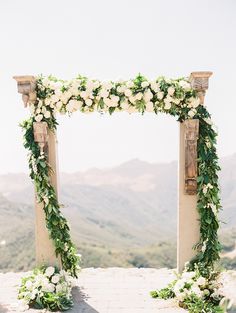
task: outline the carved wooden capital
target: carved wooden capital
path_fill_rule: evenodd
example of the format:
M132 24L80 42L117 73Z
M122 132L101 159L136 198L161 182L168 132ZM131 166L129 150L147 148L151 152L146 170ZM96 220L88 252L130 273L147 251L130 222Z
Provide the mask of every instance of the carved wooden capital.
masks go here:
M33 123L34 135L34 139L39 145L42 152L44 148L47 143L48 139L48 127L46 122L35 122Z
M36 99L36 90L35 92L36 84L36 80L34 76L31 76L28 75L24 76L16 76L12 77L17 81L18 91L18 93L21 93L25 108L27 106L29 102L33 103Z
M209 83L209 78L212 74L212 72L192 72L190 76L189 80L193 89L196 90L200 99L200 103L203 104L206 91L208 89Z
M185 152L185 193L189 195L193 195L197 193L197 143L199 131L199 120L197 119L190 119L184 121L184 130Z

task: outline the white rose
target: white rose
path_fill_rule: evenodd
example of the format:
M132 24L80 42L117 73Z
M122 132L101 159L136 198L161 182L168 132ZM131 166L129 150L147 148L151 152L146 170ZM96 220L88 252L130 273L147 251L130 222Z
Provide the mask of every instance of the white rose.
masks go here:
M128 102L125 101L121 103L121 108L126 111L127 109L128 111L129 106Z
M195 275L195 272L192 271L190 272L187 271L183 273L182 276L184 278L188 280L188 279L192 279Z
M134 106L130 106L127 111L129 114L137 112L136 108Z
M188 113L188 115L191 119L192 118L195 116L196 112L196 110L195 109L191 109Z
M143 96L144 95L140 92L136 94L135 97L136 100L141 100Z
M54 284L50 283L47 284L42 286L42 291L47 292L54 292L55 288Z
M187 295L183 292L180 292L176 294L176 298L181 302L183 302L186 296Z
M87 106L92 106L93 102L91 99L86 99L85 102Z
M193 293L197 295L199 297L203 296L202 295L202 292L198 286L192 286L191 290L192 292Z
M25 285L27 289L31 288L33 284L32 281L28 280L29 281L26 281Z
M46 111L44 114L45 119L46 118L50 118L51 114L50 111Z
M153 95L151 91L150 90L149 88L144 94L143 99L146 101L144 102L149 102L153 97Z
M43 118L43 115L41 114L39 114L35 116L35 118L36 122L40 122Z
M147 104L146 102L146 111L149 112L154 112L153 102L152 104L152 102L148 102Z
M102 89L100 92L100 96L104 98L107 98L109 96L109 92L106 90Z
M203 277L199 277L196 282L198 282L196 283L200 286L204 286L206 283L206 279Z
M104 98L103 100L105 104L107 107L111 107L112 106L112 102L110 98Z
M132 97L129 97L129 101L133 104L135 103L136 99L134 96L130 96Z
M80 93L81 99L82 97L85 101L88 97L89 99L89 92L87 91L83 91Z
M58 111L62 108L63 104L60 100L59 102L56 103L56 107Z
M59 101L59 97L56 95L52 95L51 98L51 102L55 103Z
M164 96L164 92L161 92L161 91L157 93L157 96L159 100L162 100Z
M126 89L126 87L124 86L119 86L118 85L117 90L119 93L124 93L124 92Z
M191 88L191 87L190 83L184 80L181 80L179 83L179 84L182 88L186 90L190 90Z
M169 101L165 101L164 109L167 110L169 110L171 107L171 103Z
M52 283L57 284L58 283L60 279L60 275L56 274L58 275L54 275L51 280Z
M36 114L40 114L41 113L41 109L39 108L36 109Z
M175 91L175 88L171 86L171 87L168 88L168 93L171 97L174 93Z
M126 89L125 92L125 96L129 97L132 96L132 91L130 89Z
M63 286L60 284L59 283L56 287L56 292L59 293L63 290Z
M48 277L52 276L54 274L55 270L55 268L51 266L49 268L48 266L46 270L45 271L45 275Z
M143 88L147 88L145 87L149 86L149 82L145 81L141 83L141 87Z
M152 83L151 81L151 89L155 92L157 92L159 89L159 84L157 82L153 81Z
M207 186L205 184L203 188L202 191L203 189L203 194L206 194L208 190Z
M181 103L179 102L182 100L175 98L174 97L172 101L177 105Z
M128 88L132 88L134 85L133 81L128 81L126 84L126 85Z

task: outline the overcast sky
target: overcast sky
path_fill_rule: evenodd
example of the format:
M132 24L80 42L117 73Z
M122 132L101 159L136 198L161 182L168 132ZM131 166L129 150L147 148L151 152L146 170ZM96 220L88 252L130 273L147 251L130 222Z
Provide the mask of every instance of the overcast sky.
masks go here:
M140 72L150 78L164 75L169 77L188 76L191 71L208 70L214 72L206 98L206 103L219 129L218 148L220 157L236 153L236 98L234 94L236 90L236 0L230 0L121 0L117 1L105 0L92 1L68 0L43 0L39 1L27 0L6 0L0 2L0 31L1 35L0 66L0 140L1 144L0 163L0 173L28 171L26 153L22 145L22 136L18 125L20 121L28 116L29 112L24 107L12 76L23 75L52 74L61 78L73 78L79 73L94 78L105 79L128 79ZM60 125L58 130L59 150L59 163L61 171L69 171L84 170L90 167L101 167L112 166L133 158L138 158L152 162L172 161L178 158L178 123L170 117L147 114L143 116L118 113L112 116L86 115L75 113L72 118L59 117Z

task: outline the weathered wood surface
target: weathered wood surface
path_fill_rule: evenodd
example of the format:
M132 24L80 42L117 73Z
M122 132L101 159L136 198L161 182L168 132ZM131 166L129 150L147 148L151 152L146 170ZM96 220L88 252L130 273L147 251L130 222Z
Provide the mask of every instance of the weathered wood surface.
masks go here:
M44 149L48 140L48 127L46 122L35 122L33 123L34 135L34 140L39 144L41 151L42 153Z
M193 89L197 91L198 96L200 99L200 103L202 104L204 103L205 93L209 86L209 78L212 74L212 72L206 71L202 72L192 72L190 76L189 80Z
M31 103L35 101L36 99L36 90L35 92L36 86L36 80L34 76L26 75L24 76L14 76L13 78L17 81L18 93L22 94L22 99L25 107L27 107L28 103L31 102Z
M199 120L195 119L191 119L193 120L187 120L184 122L185 142L185 193L189 195L193 195L196 194L197 190L197 144L199 129Z

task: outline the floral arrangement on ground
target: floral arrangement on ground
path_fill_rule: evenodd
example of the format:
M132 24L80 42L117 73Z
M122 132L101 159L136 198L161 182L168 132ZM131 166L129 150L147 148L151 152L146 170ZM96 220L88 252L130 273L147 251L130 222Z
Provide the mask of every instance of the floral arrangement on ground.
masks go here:
M76 286L76 280L70 275L66 271L53 267L44 267L40 268L37 268L33 271L28 273L28 275L23 278L19 289L18 298L20 300L21 308L22 310L26 310L30 307L34 307L38 309L46 308L52 311L60 310L64 311L70 309L73 304L71 292L72 287Z
M36 100L29 104L31 117L21 124L24 131L24 146L29 152L29 160L30 176L34 182L38 201L43 203L46 219L46 223L50 236L54 243L56 255L60 258L63 269L76 278L79 267L80 257L77 253L76 248L71 239L68 224L61 212L55 191L49 180L50 166L47 161L47 156L34 139L34 124L44 122L51 131L55 131L58 125L56 117L57 113L70 115L76 111L87 113L98 112L111 114L115 112L141 113L150 112L157 114L164 113L176 117L179 122L189 119L199 119L198 158L198 199L197 208L200 219L200 239L196 246L196 256L188 265L185 272L194 272L211 281L215 279L215 275L210 275L219 257L220 247L217 232L219 227L218 212L221 207L219 194L218 175L219 168L216 150L216 142L217 132L207 108L201 103L196 91L191 86L187 78L171 79L160 77L151 81L147 80L144 76L139 75L132 80L113 82L102 82L98 80L91 80L81 75L71 81L61 80L51 76L47 77L39 76L36 80ZM209 296L204 296L201 301L206 302L213 298ZM172 297L178 295L172 290L168 295ZM186 298L188 302L194 302L192 296ZM214 299L212 306L218 305ZM163 294L157 292L158 297Z

